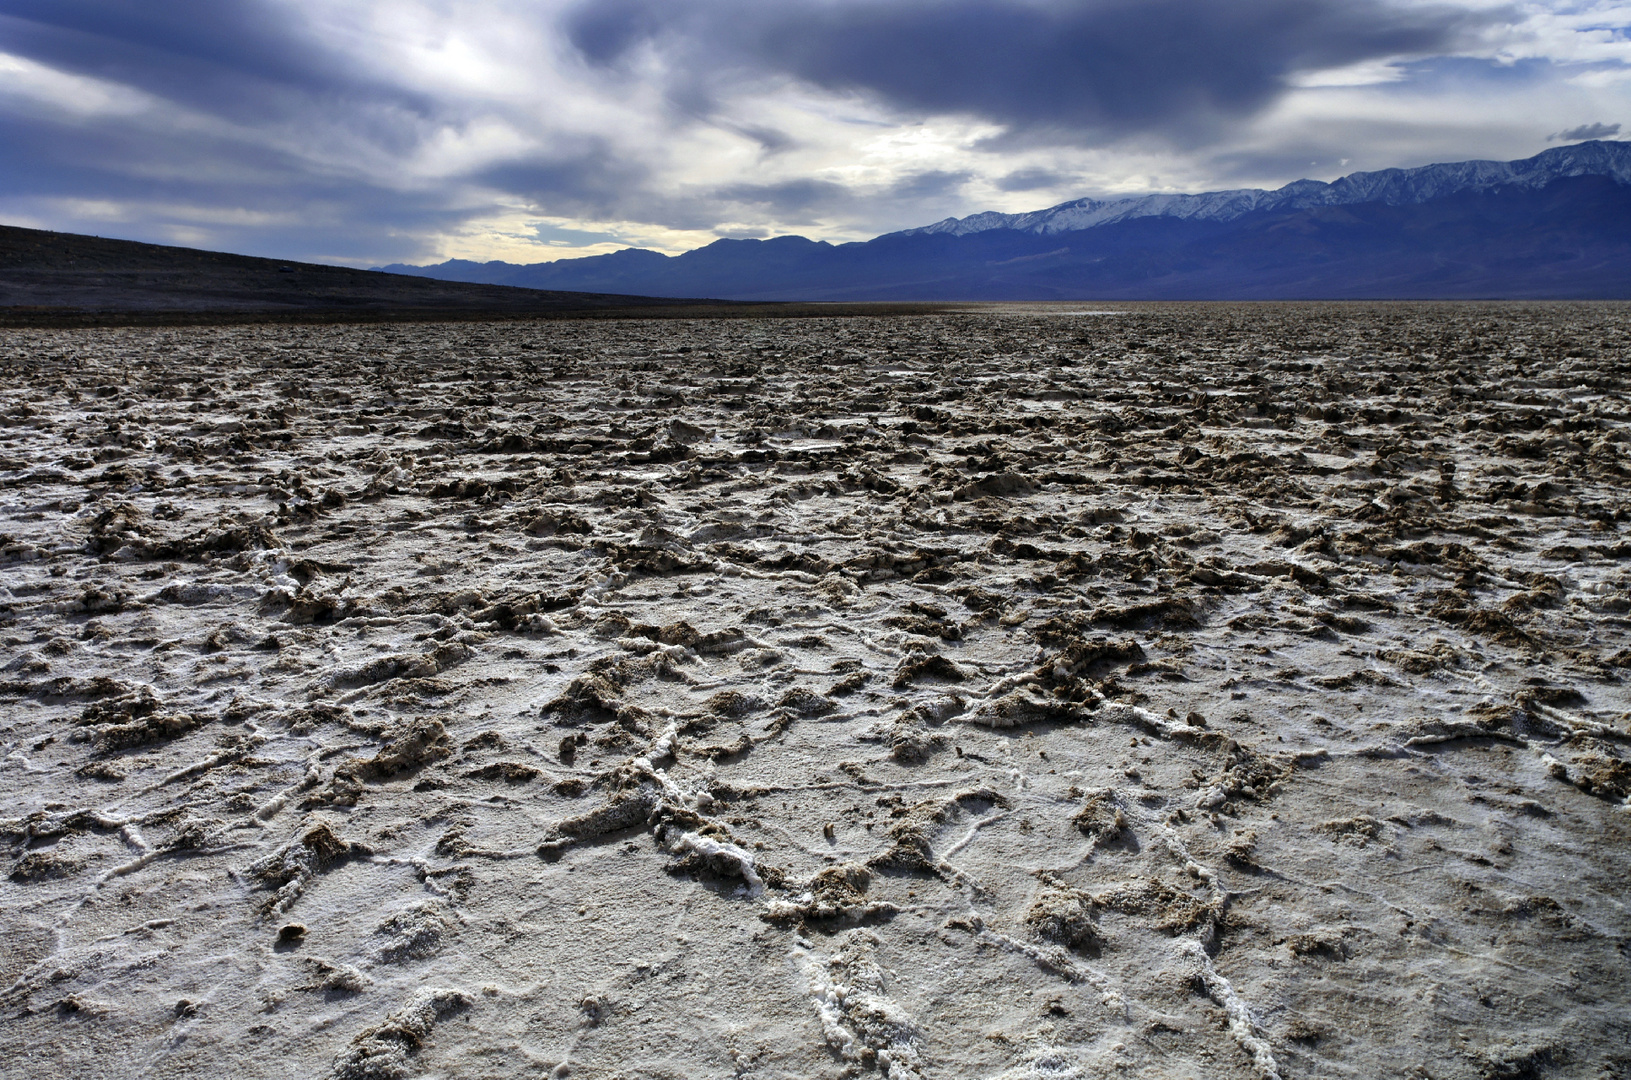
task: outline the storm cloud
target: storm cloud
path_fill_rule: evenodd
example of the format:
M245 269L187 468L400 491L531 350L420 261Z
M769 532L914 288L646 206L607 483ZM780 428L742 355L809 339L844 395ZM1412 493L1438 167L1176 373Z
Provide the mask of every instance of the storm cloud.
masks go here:
M429 98L406 87L363 77L355 60L314 33L274 0L6 0L0 11L0 46L57 69L111 82L184 106L224 117L262 123L278 117L298 117L330 103L343 103L354 115L359 105L385 103L426 113L435 106Z
M1548 139L1570 142L1611 138L1619 134L1622 126L1618 123L1609 123L1595 122L1574 127L1551 135Z
M1211 123L1260 111L1286 90L1291 75L1379 58L1440 52L1487 18L1464 9L1396 6L1376 0L954 0L793 0L772 4L743 0L588 0L569 16L570 40L590 62L611 69L648 49L672 59L676 92L690 104L700 91L725 92L739 79L788 76L831 91L871 95L906 113L971 115L1020 131L1041 129L1068 141L1164 130L1192 138Z

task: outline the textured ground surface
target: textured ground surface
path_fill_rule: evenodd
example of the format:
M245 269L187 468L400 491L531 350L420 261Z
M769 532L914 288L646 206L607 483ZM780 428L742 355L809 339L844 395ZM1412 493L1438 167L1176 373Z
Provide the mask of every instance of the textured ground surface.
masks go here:
M1173 307L1105 314L1013 307L914 319L7 332L0 340L0 844L0 1073L7 1076L482 1077L1624 1077L1631 1074L1631 729L1628 725L1627 310L1620 307Z

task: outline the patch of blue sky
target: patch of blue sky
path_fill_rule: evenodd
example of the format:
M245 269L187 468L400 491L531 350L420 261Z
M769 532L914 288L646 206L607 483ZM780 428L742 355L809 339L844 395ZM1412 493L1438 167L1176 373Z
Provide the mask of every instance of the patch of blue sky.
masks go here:
M1398 64L1405 77L1393 82L1375 84L1369 89L1412 97L1431 91L1463 89L1469 85L1478 84L1508 88L1520 86L1541 86L1563 77L1563 71L1573 75L1586 67L1598 65L1561 64L1544 58L1527 58L1511 61L1473 57L1433 57Z
M540 222L532 224L531 229L536 239L545 244L558 247L586 247L599 244L624 242L622 238L613 233L575 229Z

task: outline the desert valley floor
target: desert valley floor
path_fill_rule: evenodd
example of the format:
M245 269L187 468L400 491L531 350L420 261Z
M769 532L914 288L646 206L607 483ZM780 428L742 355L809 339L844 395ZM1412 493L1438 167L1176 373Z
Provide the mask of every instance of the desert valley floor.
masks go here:
M1491 1078L1631 1077L1631 307L1620 305L1007 306L911 317L0 331L0 1074L8 1077L659 1078Z

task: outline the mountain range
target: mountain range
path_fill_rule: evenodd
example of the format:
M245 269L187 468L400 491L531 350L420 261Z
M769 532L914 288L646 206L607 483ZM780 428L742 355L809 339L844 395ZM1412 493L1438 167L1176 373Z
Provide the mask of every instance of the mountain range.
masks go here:
M1329 182L1301 179L1276 190L1242 189L1189 195L1159 194L1106 200L1080 199L1023 214L982 213L837 246L792 235L766 240L722 240L676 256L632 248L604 255L527 265L453 260L431 266L391 265L379 270L422 277L542 289L749 300L947 300L1499 298L1564 299L1631 298L1631 141L1593 141L1554 148L1518 162L1471 161L1357 173Z

